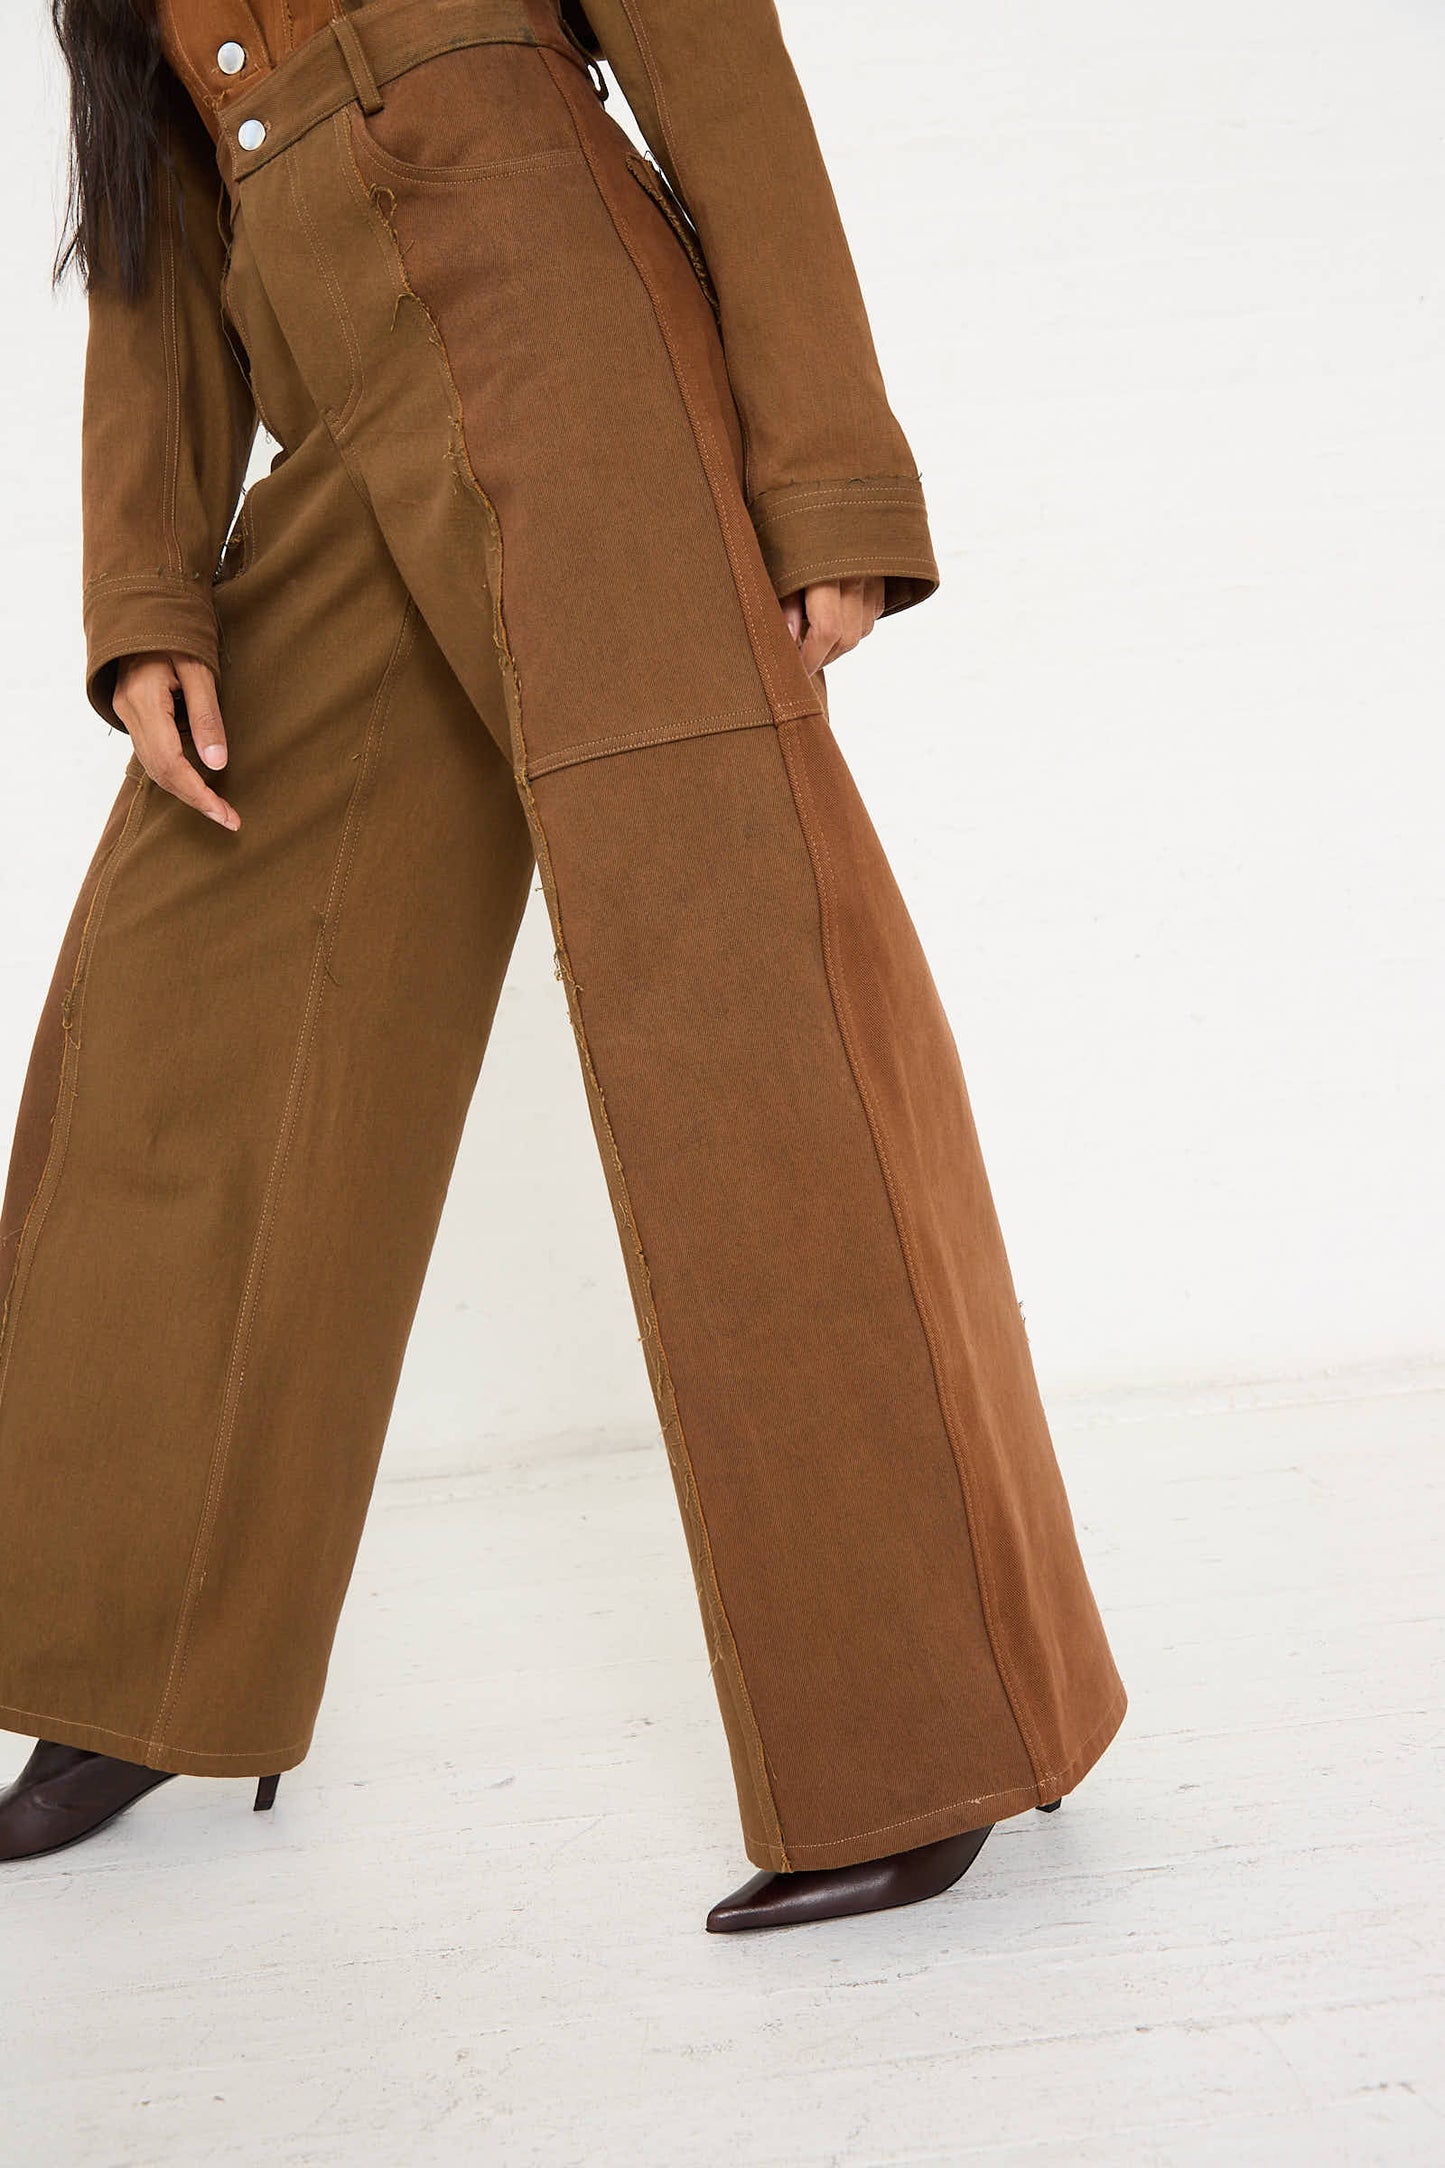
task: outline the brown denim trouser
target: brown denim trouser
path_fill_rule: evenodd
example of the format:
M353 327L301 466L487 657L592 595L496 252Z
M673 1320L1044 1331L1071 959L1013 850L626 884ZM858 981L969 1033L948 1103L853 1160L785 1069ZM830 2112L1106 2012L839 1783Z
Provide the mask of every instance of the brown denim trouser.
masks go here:
M467 45L395 79L370 116L286 62L269 84L265 147L219 146L235 212L227 304L281 458L248 495L217 584L237 837L206 824L129 766L63 950L25 1089L3 1222L11 1265L0 1349L0 1724L183 1772L242 1775L288 1768L306 1753L426 1260L535 860L541 875L687 1537L752 1860L779 1869L847 1864L1001 1818L1070 1789L1118 1729L1125 1700L1078 1553L948 1026L902 899L770 588L741 487L743 451L703 272L578 63L547 46Z

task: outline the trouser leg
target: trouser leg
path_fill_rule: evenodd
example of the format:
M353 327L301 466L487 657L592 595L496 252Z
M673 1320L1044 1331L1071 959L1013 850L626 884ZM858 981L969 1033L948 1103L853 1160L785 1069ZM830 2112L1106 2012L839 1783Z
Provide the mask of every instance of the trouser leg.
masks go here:
M500 659L512 742L688 1537L751 1857L770 1867L842 1865L998 1818L1070 1787L1118 1726L1123 1698L1075 1544L947 1024L896 885L767 586L740 488L741 451L709 307L662 213L627 170L625 146L564 63L513 54L468 64L467 92L484 142L455 175L410 168L386 145L387 116L337 115L242 185L263 277L316 398L327 406L417 603L464 682L490 687ZM406 77L404 120L420 142L428 95L454 116L450 55ZM347 338L315 303L315 257L347 300ZM474 605L485 583L496 617L484 626ZM304 244L286 206L306 209Z
M1069 1788L1104 1748L1124 1709L1044 1424L950 1033L896 885L768 590L742 496L743 455L709 307L660 209L628 173L622 139L540 53L497 56L506 94L468 106L495 139L457 175L371 158L358 115L329 118L241 184L249 344L268 397L298 378L324 419L256 498L254 558L225 589L239 838L222 838L144 786L117 824L26 1095L0 1417L0 1718L169 1767L280 1768L304 1749L427 1246L535 847L679 1496L752 1857L766 1867L840 1865L991 1820ZM452 54L405 77L408 111L447 94ZM293 520L267 523L307 465Z
M313 427L247 501L244 558L219 589L226 649L221 694L233 751L226 785L243 818L228 836L149 784L132 761L57 970L25 1089L3 1222L9 1297L0 1354L0 1723L196 1774L259 1773L291 1766L305 1751L434 1228L530 878L533 855L508 765L438 651L324 429Z

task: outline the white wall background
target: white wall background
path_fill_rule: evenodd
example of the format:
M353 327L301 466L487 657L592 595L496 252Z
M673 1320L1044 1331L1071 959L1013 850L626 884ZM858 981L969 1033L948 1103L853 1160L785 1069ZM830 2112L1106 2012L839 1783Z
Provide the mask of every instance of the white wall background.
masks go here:
M921 926L961 1042L1041 1373L1055 1393L1429 1363L1443 1347L1441 675L1443 670L1445 18L1424 0L1014 2L1004 10L971 0L782 0L872 307L892 394L924 471L944 568L943 592L831 674L836 725ZM541 913L534 900L456 1180L398 1407L389 1465L460 1456L488 1437L652 1425L619 1258ZM0 800L0 1117L8 1123L56 945L123 758L80 694L77 426L83 311L48 293L62 105L39 0L0 18L6 320L0 354L5 752Z

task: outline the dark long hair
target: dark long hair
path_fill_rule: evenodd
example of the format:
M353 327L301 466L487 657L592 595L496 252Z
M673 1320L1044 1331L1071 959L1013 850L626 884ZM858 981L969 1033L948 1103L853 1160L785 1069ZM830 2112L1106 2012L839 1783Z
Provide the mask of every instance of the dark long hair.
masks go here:
M143 289L161 121L163 59L153 0L50 0L54 26L71 82L71 133L67 206L54 271L58 281L73 266L87 286L112 279L132 298Z

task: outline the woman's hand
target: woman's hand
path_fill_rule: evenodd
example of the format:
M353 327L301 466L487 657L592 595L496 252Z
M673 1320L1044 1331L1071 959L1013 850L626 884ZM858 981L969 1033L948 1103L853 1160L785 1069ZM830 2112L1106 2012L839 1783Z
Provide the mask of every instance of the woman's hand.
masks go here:
M800 646L802 659L810 675L850 651L871 632L884 603L885 581L880 574L814 584L783 599L782 606L791 637Z
M206 784L184 753L177 713L177 694L184 700L186 720L199 757L211 769L221 769L227 761L227 748L214 677L207 664L180 654L142 653L121 661L113 701L116 714L126 727L143 770L162 788L232 832L241 825L234 809Z

